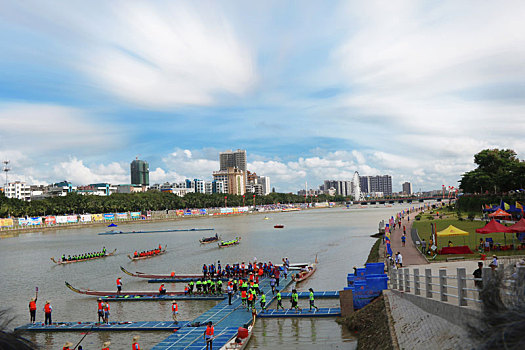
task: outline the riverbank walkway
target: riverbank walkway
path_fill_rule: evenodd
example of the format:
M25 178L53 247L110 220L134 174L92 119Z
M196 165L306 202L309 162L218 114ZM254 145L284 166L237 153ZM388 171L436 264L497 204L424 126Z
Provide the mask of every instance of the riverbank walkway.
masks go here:
M218 349L225 345L229 340L235 336L239 327L246 327L252 320L252 312L243 306L241 298L236 295L232 300L232 305L228 305L228 300L224 300L198 317L191 321L189 326L182 328L165 339L153 347L153 350L178 350L182 349L193 350L202 350L206 349L206 344L203 337L207 321L212 321L215 329L215 338L213 342L213 347ZM266 296L267 305L271 304L275 297L272 293L269 278L265 278L260 281L260 289ZM278 289L282 290L286 288L293 282L290 274L286 279L281 279ZM260 314L261 310L259 300L256 300L256 314ZM200 325L191 327L191 325Z
M403 260L403 266L418 265L424 265L429 263L423 256L413 241L410 234L415 217L420 212L411 212L410 215L405 215L401 221L401 228L398 224L391 232L391 248L394 255L398 252L401 253ZM405 246L402 246L401 238L403 234L403 227L405 227L406 235L406 242Z

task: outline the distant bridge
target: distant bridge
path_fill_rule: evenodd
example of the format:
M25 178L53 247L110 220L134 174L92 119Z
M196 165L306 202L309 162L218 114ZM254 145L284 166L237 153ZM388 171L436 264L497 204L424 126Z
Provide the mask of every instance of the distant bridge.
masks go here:
M418 197L409 197L387 198L378 198L370 199L359 201L355 201L352 203L357 204L365 205L372 204L370 205L379 204L385 204L404 203L421 202L427 201L434 200L438 202L450 200L455 200L455 198L451 198L445 197L444 199L442 195L436 196Z

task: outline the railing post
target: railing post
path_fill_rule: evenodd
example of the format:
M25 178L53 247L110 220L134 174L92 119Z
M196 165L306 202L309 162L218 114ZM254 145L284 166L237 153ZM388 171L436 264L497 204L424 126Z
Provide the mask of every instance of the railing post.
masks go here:
M420 292L420 287L419 270L420 269L417 268L413 269L414 277L414 293L419 296L421 291Z
M398 277L398 282L399 286L398 286L400 291L402 291L404 290L403 285L403 278L402 269L397 269Z
M482 278L483 286L487 286L488 284L488 282L492 276L492 272L490 267L483 267L482 272Z
M405 268L404 271L404 276L405 288L405 292L410 292L410 272L409 268Z
M447 289L446 285L447 281L446 274L446 269L440 269L439 272L440 295L440 300L443 301L448 301L448 298L446 294L447 293Z
M466 269L464 268L457 268L457 277L458 299L458 305L461 306L467 306L467 300L465 299L466 295Z
M392 284L392 289L397 289L397 284L398 286L397 279L397 274L396 270L392 269L391 268L390 273Z
M432 292L432 270L430 269L425 269L425 280L426 296L427 298L431 298L433 297Z

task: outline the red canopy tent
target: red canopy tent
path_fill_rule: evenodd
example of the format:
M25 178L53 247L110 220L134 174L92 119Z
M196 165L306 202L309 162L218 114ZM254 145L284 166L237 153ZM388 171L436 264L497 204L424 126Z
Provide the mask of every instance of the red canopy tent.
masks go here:
M498 208L495 212L488 215L488 216L493 218L496 217L511 217L511 214L508 213L500 208ZM498 232L500 232L499 230Z
M510 233L515 231L510 230L510 227L508 227L492 219L489 223L488 223L482 228L474 230L478 233L485 234L501 232L506 233ZM505 241L505 246L506 244L506 234L504 237Z
M525 219L523 218L520 219L520 220L511 226L508 227L511 231L512 232L518 233L525 232Z

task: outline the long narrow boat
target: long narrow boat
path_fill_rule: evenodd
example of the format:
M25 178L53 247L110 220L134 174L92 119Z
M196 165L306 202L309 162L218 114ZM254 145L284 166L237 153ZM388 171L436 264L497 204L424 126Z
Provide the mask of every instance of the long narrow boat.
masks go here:
M315 273L317 267L317 263L313 263L309 265L305 268L305 269L292 276L292 278L296 283L301 282L307 279Z
M133 257L129 255L128 256L129 259L133 261L147 259L159 256L160 255L165 254L167 251L167 246L166 244L165 248L158 253L152 255L148 255L144 256Z
M200 278L204 275L200 274L186 274L182 275L178 274L150 274L139 272L137 272L133 273L128 271L121 266L120 269L125 273L130 276L149 279L177 279L196 278Z
M232 246L237 245L239 244L241 239L240 237L236 237L235 239L228 241L222 241L218 243L219 248L228 247Z
M245 349L249 342L253 333L253 329L255 324L255 316L252 322L248 328L247 327L248 332L247 336L243 339L239 337L239 333L223 346L219 349L222 350L241 350ZM239 342L236 340L239 339Z
M199 240L200 244L207 244L215 242L217 242L222 238L216 234L215 236L209 237L203 237L203 238Z
M50 258L54 263L58 265L74 263L78 262L82 262L94 260L103 258L114 255L116 253L117 249L114 249L114 251L106 254L102 256L95 257L84 259L77 260L63 261L60 258L58 261L53 257Z
M65 283L68 288L77 293L82 294L96 296L123 296L127 295L140 296L158 296L161 294L157 291L121 291L119 294L116 290L110 291L98 291L87 289L83 290L75 288L66 281ZM184 291L167 291L164 295L170 296L171 295L184 295Z

